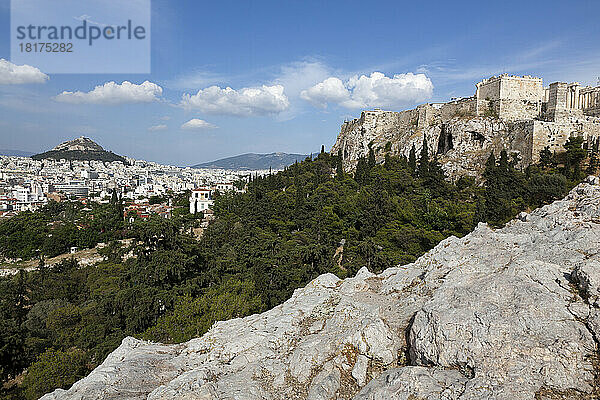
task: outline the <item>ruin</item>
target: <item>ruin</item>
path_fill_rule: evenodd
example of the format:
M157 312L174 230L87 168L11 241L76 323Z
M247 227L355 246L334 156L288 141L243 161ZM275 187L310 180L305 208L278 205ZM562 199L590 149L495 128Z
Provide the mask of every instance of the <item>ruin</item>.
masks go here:
M446 103L428 103L420 105L413 109L399 112L376 109L362 112L360 118L344 122L336 142L332 148L332 153L342 152L345 167L350 170L354 168L357 160L368 153L369 146L373 147L378 158L383 159L386 146L393 154L408 155L413 144L419 150L424 138L428 141L430 149L437 149L437 155L451 177L466 175L478 176L486 159L492 151L497 154L503 149L507 150L522 168L538 161L540 151L547 147L552 151L560 152L569 138L574 135L581 136L589 143L597 141L600 136L600 87L583 87L578 83L555 82L544 88L542 78L530 76L516 76L505 74L482 80L476 84L475 94L471 97L454 99Z

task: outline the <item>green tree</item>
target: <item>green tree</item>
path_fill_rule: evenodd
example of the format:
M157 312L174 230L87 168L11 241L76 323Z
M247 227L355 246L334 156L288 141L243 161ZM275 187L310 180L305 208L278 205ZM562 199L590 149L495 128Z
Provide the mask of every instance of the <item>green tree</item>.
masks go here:
M554 159L553 154L550 150L549 146L547 146L542 150L541 150L539 155L540 165L544 168L548 168L554 164Z
M565 143L564 147L566 151L565 156L565 166L568 177L572 179L576 180L581 178L581 162L585 159L587 155L587 151L583 148L583 144L584 140L582 136L573 136Z
M25 396L28 400L35 400L47 393L57 388L62 388L67 389L75 382L85 376L88 371L86 367L86 360L85 353L80 350L63 351L50 349L40 355L37 361L29 367L23 382L23 389Z
M426 177L429 171L429 162L428 147L426 138L424 136L422 146L420 154L418 169L418 175L421 179L422 178Z
M416 173L416 166L417 168L416 159L416 151L414 143L413 144L409 154L408 165L409 169L413 174Z

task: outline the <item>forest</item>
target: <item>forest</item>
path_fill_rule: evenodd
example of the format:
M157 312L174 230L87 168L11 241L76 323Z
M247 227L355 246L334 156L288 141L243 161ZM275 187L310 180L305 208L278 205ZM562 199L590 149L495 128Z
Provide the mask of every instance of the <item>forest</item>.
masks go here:
M426 142L419 154L413 149L409 157L385 156L384 162L377 163L373 151L360 160L353 175L343 171L341 157L324 152L271 175L252 178L244 194L223 193L217 196L214 207L216 217L198 241L191 231L200 221L183 207L170 219L156 218L130 223L123 218L123 201L115 194L108 204L53 203L38 212L24 212L0 223L0 254L7 259L39 259L38 269L0 278L0 376L3 382L0 399L35 399L57 388L67 388L94 368L128 336L166 343L179 343L203 334L217 321L265 311L287 300L294 290L323 273L330 272L342 278L354 275L363 265L376 273L394 265L410 263L450 235L465 236L481 221L498 228L522 211L528 211L562 197L588 173L597 171L597 152L587 151L579 138L571 138L560 155L543 150L539 164L520 171L505 151L489 157L481 185L470 177L448 182L437 159L429 155ZM70 246L88 248L104 242L102 263L84 266L69 258L52 267L45 266L44 259L66 252ZM186 205L187 194L175 196L175 204ZM125 247L121 239L130 239Z

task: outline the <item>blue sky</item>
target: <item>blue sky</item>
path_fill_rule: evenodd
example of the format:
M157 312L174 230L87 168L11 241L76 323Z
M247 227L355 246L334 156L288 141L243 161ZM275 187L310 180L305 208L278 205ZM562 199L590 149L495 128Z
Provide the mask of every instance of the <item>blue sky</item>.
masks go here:
M337 1L179 1L152 0L152 49L151 74L47 74L47 78L27 83L3 82L0 68L0 148L37 152L48 149L60 142L85 134L115 153L182 166L248 152L284 152L307 153L318 150L323 143L328 149L334 142L343 120L359 116L362 109L377 107L399 111L427 101L445 101L451 97L472 95L476 81L503 72L541 76L546 84L555 81L574 81L596 85L600 74L600 1L551 2L546 1L462 2L435 1L423 2L381 1L377 2ZM0 59L10 60L10 5L8 0L0 0ZM93 93L87 93L109 82L116 82L117 99L108 86ZM57 96L64 92L84 92L79 96ZM132 82L133 86L121 87L124 81Z

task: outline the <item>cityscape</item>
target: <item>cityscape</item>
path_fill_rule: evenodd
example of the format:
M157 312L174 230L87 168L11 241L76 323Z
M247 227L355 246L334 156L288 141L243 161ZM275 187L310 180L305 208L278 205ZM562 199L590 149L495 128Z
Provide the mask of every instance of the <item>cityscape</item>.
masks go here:
M217 189L222 184L230 184L232 191L234 181L241 191L251 176L268 174L269 170L239 171L170 166L141 160L127 159L128 166L119 161L113 162L47 159L39 161L24 157L0 156L0 217L6 218L22 211L34 211L46 205L48 201L63 201L70 200L108 202L113 192L117 192L119 196L135 203L147 203L152 197L161 197L171 193L178 194L204 187Z
M600 1L475 2L321 1L67 0L0 0L0 400L600 400Z

